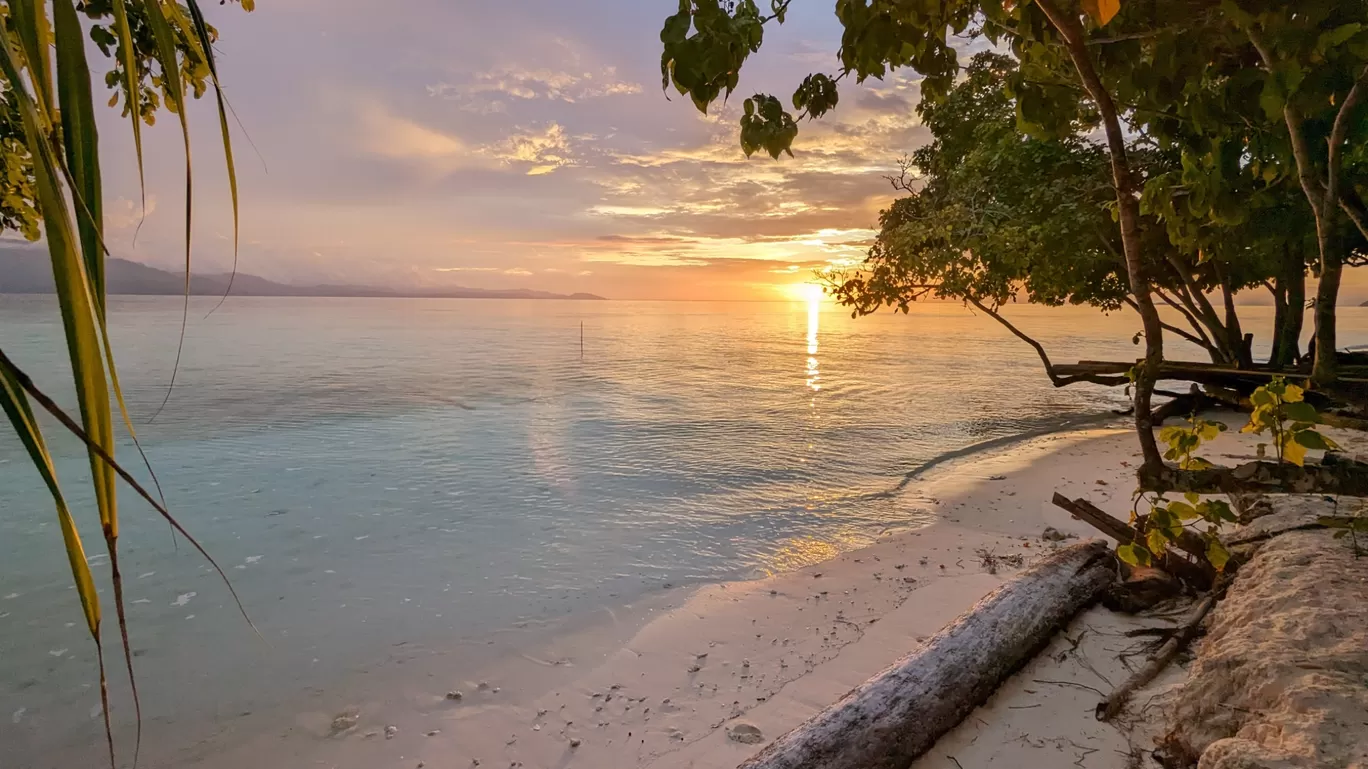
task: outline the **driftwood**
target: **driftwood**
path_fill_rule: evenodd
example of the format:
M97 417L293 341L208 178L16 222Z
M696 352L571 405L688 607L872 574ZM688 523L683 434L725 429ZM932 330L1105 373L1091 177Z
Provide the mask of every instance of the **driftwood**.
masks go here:
M1189 531L1185 531L1176 544L1179 548L1197 557L1202 562L1194 563L1171 551L1167 551L1160 557L1158 565L1164 570L1188 584L1203 589L1211 585L1214 573L1204 561L1206 545L1201 537ZM1056 492L1052 500L1053 504L1071 513L1074 517L1087 523L1119 543L1127 544L1137 541L1138 534L1135 529L1127 523L1112 516L1084 499L1071 500Z
M995 591L916 650L774 742L738 769L904 769L992 694L1001 683L1045 646L1060 628L1101 594L1115 577L1115 562L1105 541L1093 540L1056 551Z
M1140 488L1146 491L1165 492L1193 492L1205 494L1228 494L1246 492L1285 494L1322 494L1336 496L1368 497L1368 464L1328 454L1320 464L1301 467L1292 464L1267 461L1248 462L1232 468L1217 467L1195 470L1182 470L1167 465L1158 470L1142 467L1138 473Z
M1229 365L1179 361L1166 361L1161 364L1157 379L1169 381L1185 381L1228 388L1247 392L1269 382L1276 376L1283 376L1291 380L1303 379L1309 376L1309 371L1293 370L1276 370L1266 367L1238 368ZM1075 364L1057 364L1053 367L1056 375L1070 377L1102 377L1124 374L1136 366L1136 361L1081 361ZM1339 381L1346 384L1361 384L1368 380L1360 371L1342 372Z
M1195 636L1202 621L1214 606L1219 596L1214 589L1195 604L1185 620L1156 652L1144 666L1118 687L1108 698L1097 705L1095 715L1098 720L1109 721L1122 711L1134 692L1149 684Z

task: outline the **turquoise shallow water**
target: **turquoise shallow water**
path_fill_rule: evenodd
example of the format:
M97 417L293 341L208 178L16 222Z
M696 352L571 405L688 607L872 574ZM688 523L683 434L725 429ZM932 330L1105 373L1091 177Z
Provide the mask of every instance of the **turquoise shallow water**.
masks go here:
M989 320L945 304L855 320L831 305L346 299L234 299L206 320L207 305L193 309L177 385L164 411L153 421L175 354L179 299L125 297L111 303L120 370L143 442L172 509L226 569L268 645L257 641L204 561L126 493L121 551L150 746L169 753L243 712L272 712L363 676L380 676L396 643L438 650L487 644L497 631L590 611L672 585L745 577L799 566L826 553L867 543L883 529L925 522L892 489L920 463L979 442L1093 417L1121 404L1120 391L1049 387L1032 352ZM0 767L57 767L57 755L98 757L100 734L91 643L84 632L49 499L13 437L4 430L0 442ZM1023 307L1014 314L1062 360L1134 356L1132 317ZM49 297L0 297L0 345L40 381L64 396L59 323ZM89 468L78 447L54 434L59 472L82 518L98 580L109 576L89 498L81 492ZM1368 340L1351 309L1346 344Z

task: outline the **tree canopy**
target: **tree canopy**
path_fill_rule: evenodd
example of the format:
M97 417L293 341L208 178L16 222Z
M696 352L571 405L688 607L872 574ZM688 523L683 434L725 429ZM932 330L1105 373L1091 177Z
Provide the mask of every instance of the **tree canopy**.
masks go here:
M747 155L762 149L774 158L790 152L801 120L817 118L838 105L839 82L853 75L857 82L905 67L918 72L923 104L945 103L964 70L955 46L963 38L980 38L1009 53L1018 66L1002 86L1013 99L1020 129L1033 135L1066 141L1079 135L1080 116L1091 112L1106 149L1114 215L1131 301L1141 317L1146 356L1136 370L1136 427L1147 467L1163 465L1149 422L1150 396L1163 359L1164 324L1155 301L1166 301L1153 244L1208 262L1226 298L1242 281L1233 268L1270 251L1252 237L1229 254L1226 227L1258 212L1295 210L1285 182L1297 181L1314 221L1318 276L1315 380L1328 383L1336 374L1334 311L1341 270L1352 248L1341 235L1341 211L1364 236L1362 158L1367 122L1363 114L1368 94L1368 0L1289 2L1273 0L1029 0L1007 3L972 0L834 0L843 32L835 71L807 76L793 96L794 116L772 95L757 94L746 101L740 142ZM784 22L789 0L771 0L768 15L752 0L682 0L661 31L663 79L703 109L738 86L740 67L762 44L766 25ZM1280 258L1282 287L1273 286L1288 316L1300 274L1292 236ZM1222 315L1206 301L1202 283L1188 283L1192 301L1183 311L1209 321ZM1226 336L1239 334L1231 300L1225 299ZM1151 238L1147 218L1161 218L1170 237ZM1279 334L1279 356L1287 358L1289 337ZM1251 194L1260 198L1253 207L1243 207Z

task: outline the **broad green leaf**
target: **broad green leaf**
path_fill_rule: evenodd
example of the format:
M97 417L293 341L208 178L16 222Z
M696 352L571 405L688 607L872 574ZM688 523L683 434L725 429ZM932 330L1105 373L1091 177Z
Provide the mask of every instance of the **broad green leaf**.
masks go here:
M1311 449L1327 451L1337 447L1329 440L1314 430L1307 429L1293 433L1293 438L1296 444L1306 448Z
M1167 507L1168 511L1180 521L1192 520L1199 517L1195 508L1189 504L1174 501L1169 503Z
M1298 466L1303 466L1305 461L1306 449L1302 444L1293 439L1293 435L1289 434L1284 436L1283 445L1283 459L1286 461Z
M1118 557L1123 561L1133 566L1149 566L1152 562L1152 558L1151 554L1144 546L1132 543L1118 546L1117 553Z
M1155 528L1148 531L1146 537L1146 542L1149 549L1153 554L1162 555L1167 547L1168 541L1166 530Z
M1291 401L1284 404L1283 409L1283 413L1286 419L1291 421L1298 422L1317 423L1320 421L1319 416L1314 408L1309 404L1303 401Z
M1230 553L1220 541L1220 540L1213 536L1208 539L1206 553L1207 559L1217 571L1223 571L1230 559Z

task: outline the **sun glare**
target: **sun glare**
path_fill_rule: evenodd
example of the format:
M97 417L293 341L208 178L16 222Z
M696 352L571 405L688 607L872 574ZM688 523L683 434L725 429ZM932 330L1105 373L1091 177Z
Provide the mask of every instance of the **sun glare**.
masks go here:
M803 301L811 303L822 301L825 297L822 286L816 283L804 283L790 284L785 287L786 291L791 298L799 301Z

